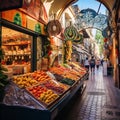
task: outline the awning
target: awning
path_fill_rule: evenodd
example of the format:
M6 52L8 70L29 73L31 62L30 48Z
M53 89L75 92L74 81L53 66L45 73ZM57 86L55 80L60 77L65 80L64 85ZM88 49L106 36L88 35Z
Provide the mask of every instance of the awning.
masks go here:
M83 35L83 38L90 38L90 37L86 31L85 29L82 30L78 32Z
M92 56L91 55L84 47L85 46L79 45L73 45L73 48L75 48L77 52L84 53L88 55L88 56Z
M73 48L75 48L77 52L83 53L83 50L81 48L74 45L73 44Z

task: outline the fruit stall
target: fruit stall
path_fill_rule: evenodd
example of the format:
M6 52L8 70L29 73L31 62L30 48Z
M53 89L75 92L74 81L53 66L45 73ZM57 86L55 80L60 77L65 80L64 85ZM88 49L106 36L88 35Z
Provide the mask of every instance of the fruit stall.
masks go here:
M43 120L53 120L64 107L76 93L79 89L81 94L85 87L85 81L88 77L88 71L84 68L72 62L70 62L72 53L72 41L78 39L78 33L76 29L71 26L65 29L65 38L62 35L59 39L53 36L59 35L62 29L61 25L58 20L48 21L48 16L43 4L38 0L27 3L25 0L22 8L16 9L11 9L6 11L2 11L1 14L0 24L1 28L1 40L2 44L0 46L3 50L4 53L3 58L1 61L3 66L9 70L4 73L11 77L9 85L5 86L5 90L4 97L1 103L0 100L0 120L38 120L36 119ZM56 56L59 56L59 63L63 65L53 65L55 60ZM56 27L56 30L52 29L52 28ZM71 32L74 33L71 37ZM1 80L3 76L0 75ZM41 9L42 11L42 18L41 15ZM63 39L64 38L65 42L64 43ZM33 5L37 4L37 6Z
M0 107L3 109L0 109L1 116L1 120L7 120L11 117L12 120L23 120L27 119L32 120L36 119L45 120L53 120L57 115L64 107L76 93L78 90L83 91L85 87L84 81L86 80L88 73L85 68L79 66L72 62L66 66L61 65L52 67L47 71L36 71L29 73L28 73L21 75L13 76L13 77L10 82L10 85L7 86L5 96L2 103L1 102Z

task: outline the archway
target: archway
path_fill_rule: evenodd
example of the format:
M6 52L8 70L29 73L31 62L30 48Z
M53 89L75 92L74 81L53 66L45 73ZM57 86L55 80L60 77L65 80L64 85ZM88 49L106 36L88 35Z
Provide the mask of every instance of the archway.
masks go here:
M75 25L78 30L89 28L94 28L98 29L102 31L108 26L108 16L103 14L98 14L95 10L88 8L89 9L84 9L79 12L76 16L76 21Z

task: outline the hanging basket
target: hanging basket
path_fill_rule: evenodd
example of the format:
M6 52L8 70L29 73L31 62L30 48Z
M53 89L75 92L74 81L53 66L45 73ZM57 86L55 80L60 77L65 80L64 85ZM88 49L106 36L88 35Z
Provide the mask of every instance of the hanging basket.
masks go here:
M47 25L47 29L46 27L47 32L49 35L50 36L57 36L59 34L61 34L59 33L63 30L62 29L60 22L57 20L54 20L50 21Z
M78 33L75 27L71 26L70 26L66 28L64 32L65 40L75 40L77 37Z

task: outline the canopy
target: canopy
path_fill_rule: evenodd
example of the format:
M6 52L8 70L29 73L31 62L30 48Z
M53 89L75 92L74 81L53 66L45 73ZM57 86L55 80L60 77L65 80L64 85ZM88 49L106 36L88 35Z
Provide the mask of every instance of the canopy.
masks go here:
M77 22L76 26L78 30L80 30L90 28L94 28L98 29L102 31L108 26L108 17L105 15L101 14L97 14L96 11L95 11L92 9L87 8L89 9L84 9L80 11L81 12L77 15L76 24Z

